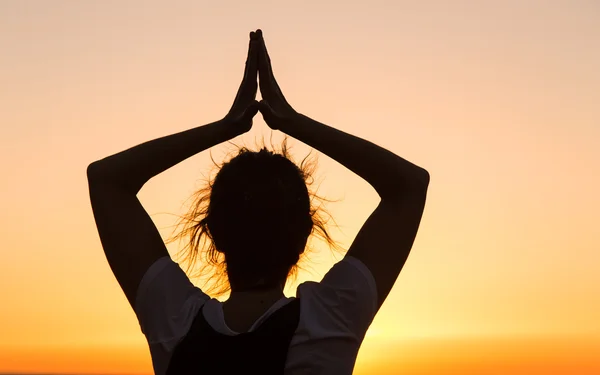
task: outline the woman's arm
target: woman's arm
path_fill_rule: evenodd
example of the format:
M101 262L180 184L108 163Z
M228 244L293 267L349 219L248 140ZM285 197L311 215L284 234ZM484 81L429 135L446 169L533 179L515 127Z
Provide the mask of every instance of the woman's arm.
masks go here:
M88 176L95 178L100 178L127 189L131 192L137 193L148 180L184 160L204 150L249 131L252 126L252 119L258 111L258 103L255 99L258 87L257 80L258 56L258 39L256 33L251 32L247 59L243 79L233 104L228 114L221 120L189 130L150 141L95 162L88 167Z
M284 123L279 130L324 153L364 179L374 188L382 199L389 200L397 199L402 193L426 189L429 181L429 176L426 170L373 143L323 124L304 115L298 114Z
M135 195L148 180L184 160L202 151L240 135L246 131L236 123L226 120L222 120L185 131L146 142L116 154L94 162L88 166L88 181L95 181L100 180L104 183L110 183Z
M382 200L358 233L347 254L361 260L371 271L376 281L378 293L378 308L382 304L391 289L409 254L418 229L424 208L429 180L428 172L389 151L370 142L327 126L297 112L288 104L274 78L269 56L261 32L260 37L259 67L260 87L263 99L260 103L260 110L266 122L271 128L280 130L331 157L367 181L378 193Z
M360 230L346 254L358 258L367 266L375 278L378 292L378 308L382 305L393 286L409 254L416 236L424 209L429 179L429 175L427 171L409 162L387 150L372 143L315 121L303 115L299 115L280 129L287 134L328 155L367 181L379 194L381 201Z
M258 110L258 104L255 100L257 88L257 44L255 36L252 32L246 68L243 80L231 110L222 120L182 132L150 141L95 162L88 166L87 173L91 205L102 245L109 264L130 303L134 309L138 285L146 271L158 259L169 254L157 229L139 201L136 195L145 183L154 176L199 152L230 139L249 130L252 125L252 119Z

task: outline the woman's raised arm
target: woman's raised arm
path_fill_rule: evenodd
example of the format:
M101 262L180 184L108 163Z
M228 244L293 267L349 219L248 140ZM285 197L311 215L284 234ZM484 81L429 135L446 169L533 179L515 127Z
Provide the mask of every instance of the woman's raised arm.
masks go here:
M175 134L149 141L90 164L87 169L87 173L91 205L102 245L109 264L130 303L134 307L138 285L146 270L160 257L169 255L157 229L136 196L144 184L154 176L198 153L250 130L253 116L258 112L258 104L255 99L257 88L257 39L255 33L251 33L249 50L244 77L231 110L222 120Z
M377 192L382 200L358 233L347 254L361 260L370 270L376 280L378 295L378 308L382 304L392 287L408 256L417 233L424 208L429 180L428 172L393 153L368 141L333 128L312 119L295 111L286 101L274 77L269 56L261 32L259 31L260 48L259 55L259 74L260 88L263 99L260 103L260 110L266 122L271 128L279 130L322 152L340 163L367 181Z

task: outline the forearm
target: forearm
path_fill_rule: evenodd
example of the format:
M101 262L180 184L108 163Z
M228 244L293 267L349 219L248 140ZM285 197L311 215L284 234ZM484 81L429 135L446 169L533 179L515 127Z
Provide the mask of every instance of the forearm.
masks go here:
M224 121L219 121L171 135L152 140L92 163L88 168L88 179L98 179L118 184L136 194L148 180L184 160L206 149L240 135L242 131Z
M318 122L299 113L290 123L281 130L285 133L322 152L340 163L364 179L375 189L382 199L394 199L409 190L426 188L429 182L429 175L427 171L413 164L393 153L373 143Z

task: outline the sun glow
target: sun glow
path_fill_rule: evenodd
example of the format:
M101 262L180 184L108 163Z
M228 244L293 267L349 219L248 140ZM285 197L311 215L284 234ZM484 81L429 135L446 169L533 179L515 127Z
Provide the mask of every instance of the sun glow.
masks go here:
M396 284L367 333L357 361L357 374L443 375L448 374L600 374L600 251L600 172L600 106L600 36L598 2L412 2L375 0L367 2L241 2L232 7L222 2L82 2L0 1L0 160L2 173L0 223L4 265L0 274L0 372L148 374L152 371L148 349L136 318L107 265L92 217L84 171L89 163L142 142L223 118L233 99L243 71L249 30L261 27L267 36L275 73L287 99L302 113L378 144L426 168L431 174L427 205L413 250ZM338 202L327 205L340 228L331 231L346 249L379 200L371 187L328 157L320 155L317 178L319 193ZM152 179L138 195L166 239L184 203L213 164L205 152ZM297 281L319 280L337 258L320 246ZM252 131L233 141L252 146L258 138L270 139L271 133L258 115ZM292 153L300 159L310 150L294 140ZM224 144L210 151L217 160L232 148ZM282 140L276 131L272 142Z

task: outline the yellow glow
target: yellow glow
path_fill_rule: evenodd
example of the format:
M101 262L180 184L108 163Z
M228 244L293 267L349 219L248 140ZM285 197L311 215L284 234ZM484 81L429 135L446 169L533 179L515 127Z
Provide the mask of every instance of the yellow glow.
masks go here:
M3 264L0 277L0 372L151 373L150 357L135 317L111 273L102 252L88 200L85 168L90 162L142 142L220 119L229 108L241 79L249 31L261 27L265 32L276 76L288 100L300 112L381 145L429 170L432 176L425 215L410 258L367 335L357 362L358 374L600 374L600 251L600 106L600 37L599 6L594 2L501 1L497 2L404 1L326 2L315 0L296 2L97 2L7 0L0 2L0 167L0 221ZM371 187L326 156L319 157L320 194L342 201L328 206L341 228L332 232L346 248L378 201ZM177 218L164 213L183 213L182 205L211 164L208 152L180 164L149 182L139 196L166 238ZM336 259L318 244L310 273L302 273L297 282L320 279ZM234 141L250 145L271 133L258 115L253 131ZM232 147L224 144L211 150L217 161ZM300 159L309 149L294 140L293 153Z

